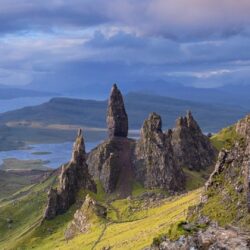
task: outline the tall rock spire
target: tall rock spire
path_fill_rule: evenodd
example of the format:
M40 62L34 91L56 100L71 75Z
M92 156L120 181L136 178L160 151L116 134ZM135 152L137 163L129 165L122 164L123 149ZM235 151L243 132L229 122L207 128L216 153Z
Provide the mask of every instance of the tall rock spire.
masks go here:
M82 164L86 161L86 157L85 146L84 139L82 134L82 130L80 129L79 128L78 133L75 143L74 143L72 155L71 162L75 163Z
M114 84L111 90L111 92L108 105L107 116L107 124L109 135L110 138L117 137L127 137L128 133L128 117L126 112L122 95L116 84Z
M61 173L59 177L59 183L57 189L52 189L49 191L47 207L45 212L44 219L53 219L56 215L61 214L67 211L72 204L76 201L76 196L78 192L81 188L96 192L96 186L91 176L88 171L88 167L86 161L86 157L84 141L81 128L78 132L78 135L74 144L71 161L67 164L62 167Z

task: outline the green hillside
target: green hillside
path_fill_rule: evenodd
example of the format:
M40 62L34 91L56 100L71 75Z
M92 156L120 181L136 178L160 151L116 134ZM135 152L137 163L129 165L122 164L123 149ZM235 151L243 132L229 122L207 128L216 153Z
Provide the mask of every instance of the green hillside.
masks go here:
M113 202L108 202L109 197L104 197L100 188L97 195L91 194L93 197L109 207L107 219L94 221L90 231L85 234L80 234L70 241L66 241L64 237L65 230L68 224L73 218L77 205L72 206L70 210L65 214L57 217L51 221L47 221L41 224L42 215L45 208L48 188L54 181L54 177L51 177L45 182L33 186L21 195L16 194L3 202L0 202L0 249L10 250L11 249L48 249L73 249L103 249L103 247L111 246L115 249L138 249L150 245L155 237L162 233L167 233L172 224L185 220L187 214L187 210L190 205L195 205L199 200L201 190L193 191L183 195L163 200L155 206L149 207L145 207L140 199L124 200L117 200ZM82 199L84 193L79 193L78 201ZM137 195L140 193L137 186L135 192ZM135 211L131 212L132 207Z

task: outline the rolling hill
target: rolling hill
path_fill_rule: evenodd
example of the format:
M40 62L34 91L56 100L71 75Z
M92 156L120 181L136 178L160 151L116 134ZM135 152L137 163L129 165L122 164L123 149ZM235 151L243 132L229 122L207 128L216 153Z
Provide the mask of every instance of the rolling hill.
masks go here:
M221 128L233 123L246 114L249 110L241 107L217 104L207 104L160 96L137 93L130 93L125 96L125 103L130 120L130 129L139 129L143 122L150 112L158 112L162 117L164 127L172 127L175 121L179 116L184 114L187 110L191 110L204 131L214 132L220 130ZM105 118L107 103L107 101L85 100L80 99L62 98L52 98L50 101L37 106L27 107L17 110L4 113L0 115L0 123L15 126L21 125L38 126L35 122L44 125L54 124L79 125L88 127L103 128L105 127ZM29 123L21 123L24 121Z

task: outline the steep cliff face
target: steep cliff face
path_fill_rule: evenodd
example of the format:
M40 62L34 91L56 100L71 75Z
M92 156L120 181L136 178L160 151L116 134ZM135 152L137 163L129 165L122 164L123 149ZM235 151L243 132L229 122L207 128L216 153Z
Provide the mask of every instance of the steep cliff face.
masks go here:
M189 111L185 117L181 117L176 121L176 126L173 130L172 137L172 144L174 152L178 165L182 167L186 167L193 170L198 170L205 169L210 166L213 165L217 154L216 149L212 145L208 137L203 134L199 126Z
M128 133L128 117L125 109L122 95L120 91L117 87L115 83L112 88L109 100L107 114L107 124L109 135L110 138L115 137L127 137Z
M79 130L73 150L72 157L71 161L67 164L63 166L60 174L59 179L58 189L50 189L48 197L48 202L44 217L47 219L53 219L57 214L61 214L67 211L70 206L75 202L77 193L81 188L90 190L96 193L96 186L90 175L88 171L88 167L86 163L86 157L84 141L81 129Z
M100 181L106 193L111 193L115 191L122 197L125 197L131 194L132 189L133 175L133 161L132 163L135 141L131 139L120 137L115 137L106 141L91 151L88 157L88 164L90 173L94 176L95 179Z
M173 191L183 190L185 186L185 180L183 172L179 165L177 165L175 161L173 149L171 143L171 130L167 133L162 133L162 123L161 118L157 113L152 113L144 123L141 132L141 137L138 141L136 146L135 155L135 169L136 177L139 181L143 183L145 187L150 188L160 188Z
M250 168L250 116L247 117L238 122L235 127L237 135L234 142L231 146L231 148L223 149L220 153L214 170L206 184L204 193L201 200L201 204L197 207L195 209L194 213L191 213L197 220L206 217L210 220L218 221L220 225L234 224L235 225L250 230L250 198L249 194L250 190L250 180L249 176Z

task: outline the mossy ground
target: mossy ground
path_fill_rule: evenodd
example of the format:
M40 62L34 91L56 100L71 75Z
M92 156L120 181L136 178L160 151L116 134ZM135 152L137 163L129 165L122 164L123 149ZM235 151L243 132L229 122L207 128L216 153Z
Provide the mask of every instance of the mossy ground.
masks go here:
M97 194L90 193L91 196L104 204L108 207L108 215L106 220L102 220L95 222L87 233L78 235L73 239L67 242L64 237L65 230L72 219L73 215L77 208L77 204L71 207L69 211L63 215L58 216L53 220L41 223L41 221L46 202L47 195L46 193L47 187L53 183L54 179L49 179L47 182L36 185L26 194L21 197L0 203L0 212L1 216L0 223L0 248L5 250L14 249L24 250L29 249L36 249L49 250L53 249L68 250L101 249L105 246L110 246L114 249L140 249L152 243L153 238L159 234L168 232L171 225L180 221L185 220L188 207L195 204L199 201L201 190L196 190L183 195L166 199L159 206L150 208L142 207L140 201L135 198L112 201L108 200L99 184ZM142 187L137 185L134 191L134 198L142 192ZM14 222L8 225L7 218L11 218ZM87 193L83 192L79 194L80 198Z
M239 139L239 137L237 134L235 126L234 125L223 129L216 134L212 136L210 140L211 140L212 143L217 150L221 150L223 148L230 149L235 141Z
M211 174L213 170L213 165L212 167L205 169L207 170L194 171L189 169L185 167L183 167L183 170L185 174L186 178L186 190L190 191L193 190L197 189L203 186L208 179L210 174Z
M236 225L241 227L246 230L250 230L250 216L247 210L246 198L244 193L238 192L236 191L229 178L225 174L221 174L216 177L214 185L206 191L208 197L208 201L204 205L201 210L201 214L208 216L212 220L218 222L220 226L232 225ZM243 181L239 175L238 179L238 183L243 183Z
M233 184L234 183L242 184L243 186L244 181L241 173L240 172L240 168L233 167L235 179L232 182L230 175L226 170L222 173L214 178L214 183L212 187L210 187L206 193L208 197L208 200L202 208L201 213L206 216L207 216L212 220L217 221L221 226L225 226L231 224L235 224L242 227L242 228L250 230L250 216L247 211L246 198L243 192L237 192ZM239 146L244 147L245 145L245 141L242 137L237 134L235 125L221 130L219 133L212 136L211 141L215 147L219 150L223 148L230 150L237 140L239 142Z

